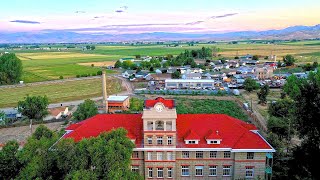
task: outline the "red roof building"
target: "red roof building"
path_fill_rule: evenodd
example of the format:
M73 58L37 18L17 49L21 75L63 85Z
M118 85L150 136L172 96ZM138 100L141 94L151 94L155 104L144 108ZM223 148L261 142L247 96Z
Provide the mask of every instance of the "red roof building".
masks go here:
M176 114L175 103L173 99L165 99L160 97L153 100L145 100L145 108L142 114L100 114L75 124L70 125L66 130L65 138L71 138L78 142L85 138L95 137L102 133L121 127L126 129L128 133L127 137L135 143L136 147L134 150L137 157L132 159L133 169L138 171L146 178L165 178L182 179L186 177L192 178L197 176L197 178L210 179L211 176L220 179L225 176L228 179L268 177L269 173L265 170L270 166L268 158L275 151L271 145L260 135L258 129L253 125L224 114ZM248 170L247 165L254 168Z

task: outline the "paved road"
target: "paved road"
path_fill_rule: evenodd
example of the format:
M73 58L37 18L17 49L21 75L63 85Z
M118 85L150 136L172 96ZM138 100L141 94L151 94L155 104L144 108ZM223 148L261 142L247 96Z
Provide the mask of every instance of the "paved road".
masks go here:
M113 75L111 76L120 79L122 82L122 86L126 88L126 91L124 91L119 93L113 94L109 94L112 95L126 95L130 96L134 95L133 91L133 87L130 82L126 79L119 76ZM83 100L74 100L76 101L71 101L55 103L49 104L48 108L53 108L63 106L77 106L85 101ZM9 107L7 108L0 108L0 111L9 112L14 110L14 108L13 107ZM102 96L98 97L90 98L91 100L96 101L103 99L103 97ZM92 78L102 78L99 76L95 77L89 77ZM45 81L47 82L42 82L45 83L51 83L51 81ZM73 80L78 80L78 79L82 80L84 79L78 78L77 78ZM102 95L102 92L101 93Z

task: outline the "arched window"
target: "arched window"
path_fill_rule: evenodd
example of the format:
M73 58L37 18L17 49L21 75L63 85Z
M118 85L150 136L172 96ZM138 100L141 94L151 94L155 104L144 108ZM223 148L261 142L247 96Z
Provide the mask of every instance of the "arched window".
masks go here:
M164 130L164 122L162 121L156 121L156 125L155 123L156 127L156 130Z
M153 130L153 122L152 121L148 121L147 124L147 129L149 130Z
M168 131L172 131L172 122L171 121L167 121L166 124L166 130Z

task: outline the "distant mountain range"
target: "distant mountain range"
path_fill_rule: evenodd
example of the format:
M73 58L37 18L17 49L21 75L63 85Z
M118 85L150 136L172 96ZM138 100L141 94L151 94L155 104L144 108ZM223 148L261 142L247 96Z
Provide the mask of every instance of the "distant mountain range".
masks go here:
M79 33L66 30L45 30L34 32L15 32L17 33L0 32L0 43L52 43L97 42L108 42L131 41L177 41L204 40L244 40L248 39L275 40L307 39L320 38L320 24L313 26L294 26L279 30L253 31L246 31L222 33L208 33L204 34L184 33L156 32L149 33L131 34L113 34Z

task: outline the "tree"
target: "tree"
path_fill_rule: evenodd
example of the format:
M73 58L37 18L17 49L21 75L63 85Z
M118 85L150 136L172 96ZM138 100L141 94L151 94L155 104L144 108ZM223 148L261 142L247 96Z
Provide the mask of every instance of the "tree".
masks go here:
M290 66L294 65L295 59L293 56L288 54L289 55L284 56L283 59L283 60L286 65L286 66Z
M93 45L91 46L90 47L91 50L95 50L95 46Z
M96 104L95 106L95 102L89 99L88 99L79 105L77 109L73 114L74 119L78 120L79 121L86 119L95 115L98 114L98 110Z
M253 55L252 60L259 60L259 56L257 55Z
M127 61L123 61L122 64L122 68L127 69L131 69L134 63L130 60L125 60Z
M259 93L258 91L257 94L259 101L258 103L261 104L266 104L267 100L266 98L269 93L269 86L267 85L263 85L260 89Z
M181 78L181 74L180 71L175 71L175 72L171 74L171 78L174 79L180 79Z
M15 175L19 173L21 166L17 156L19 147L19 145L17 141L8 141L2 149L1 151L0 149L0 179L12 179L16 176Z
M120 60L117 60L114 66L116 68L122 67L122 64Z
M140 59L141 57L141 55L135 55L136 60L137 59Z
M86 49L89 50L91 49L91 46L90 45L86 45Z
M307 79L299 79L291 77L286 83L284 90L293 101L294 101L292 115L295 129L296 129L299 136L302 140L301 146L297 146L293 151L293 158L290 164L290 173L297 179L320 179L320 175L317 167L313 165L320 161L320 155L319 157L320 147L319 148L320 140L320 123L319 119L320 115L320 70L315 73L310 72ZM288 87L296 87L296 91L295 93Z
M71 172L70 172L65 179L66 180L89 180L87 179L94 180L98 180L98 177L97 179L96 175L93 171L89 170L76 170Z
M285 98L283 99L277 100L276 102L272 102L269 106L268 108L268 112L271 116L280 117L287 117L293 112L289 111L293 109L293 101L287 98Z
M19 82L20 78L21 80L22 70L22 63L20 59L15 56L17 55L10 53L9 54L5 54L1 56L0 57L0 85L5 84L11 84Z
M28 95L23 101L19 101L18 104L18 111L23 114L22 115L26 116L30 119L34 119L39 120L46 116L48 113L47 108L49 104L49 101L47 97L45 96L30 96Z
M314 69L318 68L318 62L313 62L313 66L312 64L313 68Z
M249 77L250 78L247 78L244 82L244 89L249 92L253 92L252 91L257 89L258 87L258 86L257 82L253 79Z
M236 55L234 59L239 59L238 55L237 57Z

